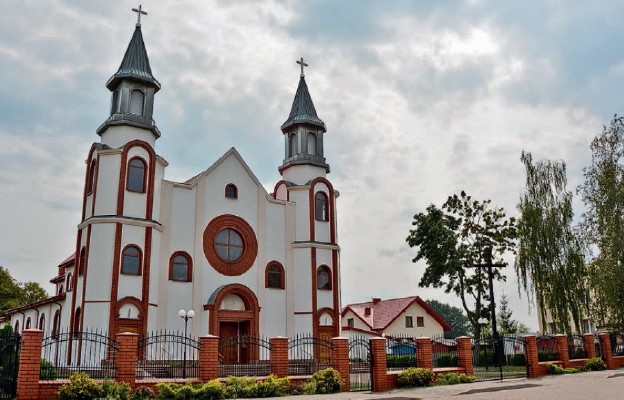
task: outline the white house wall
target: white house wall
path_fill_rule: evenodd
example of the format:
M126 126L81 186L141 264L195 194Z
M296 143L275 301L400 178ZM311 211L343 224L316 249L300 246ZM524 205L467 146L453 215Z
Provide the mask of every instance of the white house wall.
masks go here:
M418 304L414 302L391 324L385 329L383 333L388 336L397 335L409 335L413 337L419 337L423 336L430 337L443 335L444 331L442 326ZM413 324L413 328L405 328L405 316L412 316ZM424 317L424 327L417 327L417 317Z

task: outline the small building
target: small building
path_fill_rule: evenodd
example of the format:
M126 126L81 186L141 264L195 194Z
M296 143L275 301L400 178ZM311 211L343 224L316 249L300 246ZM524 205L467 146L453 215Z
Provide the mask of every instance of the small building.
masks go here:
M341 313L341 321L342 329L345 335L354 336L360 335L370 337L380 336L395 337L443 337L444 332L452 329L450 325L445 321L424 301L418 296L384 300L375 297L370 302L351 304L344 307Z

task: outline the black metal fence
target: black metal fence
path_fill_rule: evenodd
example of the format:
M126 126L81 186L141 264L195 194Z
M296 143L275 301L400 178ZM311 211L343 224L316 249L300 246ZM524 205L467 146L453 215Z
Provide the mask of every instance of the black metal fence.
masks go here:
M350 391L364 391L371 390L372 386L372 354L369 339L363 336L351 337L349 344L350 383Z
M178 332L170 331L157 331L138 341L138 345L136 373L137 379L190 378L199 378L199 354L200 344L192 335L184 336Z
M541 335L536 338L536 342L538 353L538 358L539 362L554 361L558 360L559 356L557 346L557 339L555 336L547 335Z
M600 336L597 334L594 335L594 340L595 356L603 359L604 361L604 355L602 343Z
M271 369L270 360L271 350L272 350L270 341L266 338L250 336L234 336L219 338L219 356L218 377L237 376L266 376L270 374Z
M568 356L570 360L577 359L583 359L587 358L587 352L584 345L584 340L582 335L578 334L573 334L567 337L568 345Z
M40 378L44 380L67 379L72 373L83 372L96 379L114 379L116 371L116 354L119 348L118 342L109 337L105 331L99 330L77 332L62 331L55 335L44 338L42 344Z
M473 372L478 382L479 381L498 380L502 379L521 378L526 377L527 371L526 367L525 342L523 338L513 335L506 335L496 340L491 337L486 337L472 341L473 367Z
M19 360L19 353L21 338L18 333L9 333L7 334L0 334L0 399L13 399L16 394Z
M609 336L611 344L611 348L612 356L624 356L624 334L617 332L609 332Z
M456 367L458 366L457 351L457 344L456 340L442 337L438 337L436 338L432 338L432 348L433 368L441 368Z
M417 343L415 338L407 336L386 336L386 362L388 371L398 371L417 366Z
M307 335L299 335L289 339L288 346L289 359L288 372L290 376L310 375L317 371L332 367L333 345L330 341L320 338Z

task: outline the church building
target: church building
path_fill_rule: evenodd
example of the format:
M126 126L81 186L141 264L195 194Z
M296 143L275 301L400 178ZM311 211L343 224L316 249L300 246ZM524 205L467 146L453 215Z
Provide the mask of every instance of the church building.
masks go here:
M184 323L178 314L179 310L194 310L194 316L189 321L189 332L195 335L235 336L240 335L291 337L300 333L329 338L340 334L340 248L337 240L336 201L338 194L327 176L330 169L324 157L325 123L318 117L306 83L301 59L301 74L290 112L281 129L285 142L283 163L277 168L283 179L275 184L273 193L268 193L236 150L232 148L205 170L184 182L175 182L165 179L166 160L157 153L156 142L162 135L153 117L154 103L162 86L152 73L139 19L120 66L105 85L111 92L110 116L95 130L100 139L87 151L81 219L77 228L74 254L60 264L55 279L57 293L49 299L9 311L10 322L17 331L27 328L41 328L46 336L65 330L76 331L99 329L110 333L133 332L143 335L159 329L179 330Z

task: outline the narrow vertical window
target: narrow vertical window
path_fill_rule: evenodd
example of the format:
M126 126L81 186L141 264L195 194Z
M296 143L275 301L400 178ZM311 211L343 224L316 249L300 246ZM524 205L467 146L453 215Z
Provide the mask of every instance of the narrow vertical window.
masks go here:
M323 265L318 268L317 275L317 288L320 290L331 290L331 282L330 277L331 275L329 267Z
M284 271L282 266L276 262L272 262L267 266L266 271L265 287L270 288L280 289L284 289L285 285L284 284Z
M19 331L19 320L17 320L15 325L14 332L18 333Z
M86 250L83 246L80 252L78 263L79 261L78 268L78 273L80 277L84 274L86 263Z
M127 190L141 193L145 192L145 175L146 165L144 161L140 158L136 158L131 159L128 165L127 184Z
M59 334L60 332L60 310L56 310L54 316L53 321L52 332L52 336L55 336Z
M40 317L39 322L38 329L42 330L43 332L45 329L45 314L42 314Z
M421 316L417 317L417 327L424 327L424 317L419 317Z
M122 260L121 274L137 275L141 275L141 253L139 249L135 246L127 246L123 251Z
M317 138L316 134L312 132L308 132L307 137L307 153L311 155L317 155Z
M143 115L144 105L144 93L140 90L134 90L131 92L130 107L130 114Z
M69 273L67 277L66 285L68 293L70 290L71 292L73 288L72 284L73 284L72 280L73 276L72 273Z
M191 263L190 259L186 254L174 253L170 260L170 280L174 281L183 282L191 282L192 280Z
M119 95L119 89L115 89L117 90L113 91L111 103L111 115L117 112L119 108L118 109Z
M73 329L74 333L79 332L80 326L81 313L81 309L82 308L78 307L75 312L73 324Z
M315 219L319 221L328 221L327 204L327 196L322 192L317 192L315 196Z
M413 326L413 320L412 316L405 316L405 327L408 328L412 328Z
M92 192L95 186L95 181L94 183L95 175L96 164L95 160L92 160L88 169L88 173L86 185L87 185L87 191L86 189L87 194Z
M295 133L291 133L290 135L289 133L289 157L290 157L294 156L297 152L297 137Z
M236 185L235 185L231 183L229 184L227 184L225 188L225 197L228 198L237 199L238 197L238 191Z
M31 317L28 317L26 322L25 329L30 329L31 327Z

